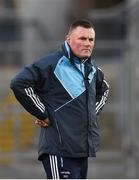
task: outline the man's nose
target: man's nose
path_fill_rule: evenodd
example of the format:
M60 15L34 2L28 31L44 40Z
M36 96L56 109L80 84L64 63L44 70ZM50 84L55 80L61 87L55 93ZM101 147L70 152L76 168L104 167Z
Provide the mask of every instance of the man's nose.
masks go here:
M91 46L91 43L88 38L85 42L86 47L87 46Z

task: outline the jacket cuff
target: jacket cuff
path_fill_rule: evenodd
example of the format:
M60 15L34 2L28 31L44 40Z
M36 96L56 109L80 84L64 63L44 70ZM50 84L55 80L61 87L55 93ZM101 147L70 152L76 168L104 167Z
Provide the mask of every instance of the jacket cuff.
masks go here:
M36 115L36 117L40 120L44 120L49 117L48 112L44 112L46 113L40 115Z

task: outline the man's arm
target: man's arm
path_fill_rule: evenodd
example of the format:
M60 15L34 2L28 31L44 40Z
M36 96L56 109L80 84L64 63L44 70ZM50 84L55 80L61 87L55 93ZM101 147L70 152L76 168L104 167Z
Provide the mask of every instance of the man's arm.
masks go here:
M25 67L11 82L11 88L13 91L17 99L26 110L30 113L36 117L41 120L45 120L48 116L48 113L46 108L44 104L43 105L43 101L39 96L36 89L39 88L39 84L41 80L41 76L39 70L39 68L33 64L28 67Z
M97 71L96 86L96 115L100 115L99 114L103 108L107 100L109 92L109 86L107 82L104 77L104 75L101 69L99 67Z

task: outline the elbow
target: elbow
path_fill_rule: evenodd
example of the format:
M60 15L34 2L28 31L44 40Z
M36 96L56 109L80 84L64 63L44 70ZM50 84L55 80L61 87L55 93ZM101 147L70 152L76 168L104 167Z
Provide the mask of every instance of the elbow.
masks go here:
M15 79L12 79L10 84L10 88L13 90L17 88L17 83Z

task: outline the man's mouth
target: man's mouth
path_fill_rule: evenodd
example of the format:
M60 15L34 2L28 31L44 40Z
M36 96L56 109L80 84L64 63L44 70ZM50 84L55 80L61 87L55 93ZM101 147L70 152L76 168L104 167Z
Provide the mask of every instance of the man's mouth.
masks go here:
M90 53L90 49L83 49L83 51L89 51Z

